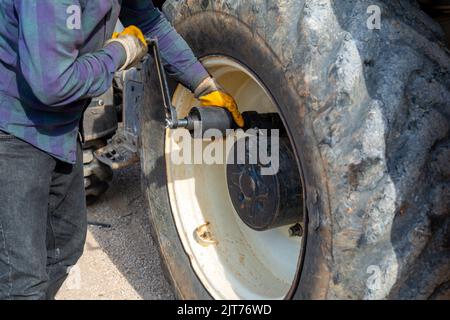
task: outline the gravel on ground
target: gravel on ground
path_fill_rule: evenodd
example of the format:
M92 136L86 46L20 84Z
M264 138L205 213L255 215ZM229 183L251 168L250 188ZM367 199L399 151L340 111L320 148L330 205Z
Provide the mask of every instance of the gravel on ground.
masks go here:
M139 165L117 171L111 188L98 202L88 207L88 220L96 225L90 224L84 254L77 265L71 269L69 278L58 293L57 299L62 300L96 300L100 299L111 300L144 300L175 299L170 287L164 276L160 264L160 258L157 248L150 235L149 230L148 209L140 188L140 170Z

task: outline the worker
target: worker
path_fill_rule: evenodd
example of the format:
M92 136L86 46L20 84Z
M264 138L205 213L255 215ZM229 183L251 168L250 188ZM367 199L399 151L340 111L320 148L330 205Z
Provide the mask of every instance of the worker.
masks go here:
M167 72L193 92L203 105L228 108L239 125L242 121L234 99L222 90L197 59L187 44L150 0L64 0L1 0L0 5L0 299L53 299L70 271L82 254L87 230L87 224L80 125L83 113L91 98L101 95L111 87L115 72L136 66L148 51L145 37L157 37ZM119 18L125 28L121 33L112 35Z

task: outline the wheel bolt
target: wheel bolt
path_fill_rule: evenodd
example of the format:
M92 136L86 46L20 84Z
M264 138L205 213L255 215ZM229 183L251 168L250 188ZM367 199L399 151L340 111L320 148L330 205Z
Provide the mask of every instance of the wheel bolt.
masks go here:
M302 237L303 235L303 227L299 224L297 222L297 224L293 226L289 229L289 233L290 237Z

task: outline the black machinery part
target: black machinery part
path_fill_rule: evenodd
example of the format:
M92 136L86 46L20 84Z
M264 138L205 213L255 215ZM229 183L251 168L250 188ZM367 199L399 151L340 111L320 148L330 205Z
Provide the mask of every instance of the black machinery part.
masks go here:
M271 130L275 129L279 130L280 136L287 136L286 132L280 116L276 113L260 113L251 111L242 113L245 124L243 128L239 128L235 123L230 112L223 108L213 107L194 107L185 119L178 120L183 127L190 131L193 137L203 137L207 131L212 129L217 130L225 137L229 134L230 130L242 129L245 131L251 129L258 129Z
M301 181L297 167L295 156L288 137L286 136L280 136L279 143L279 169L277 173L273 175L263 175L261 170L264 165L258 160L256 164L251 164L249 160L249 153L252 148L249 137L241 138L246 140L245 143L246 159L245 164L238 164L237 148L238 140L230 155L234 159L228 159L227 172L227 180L230 197L234 207L239 216L244 223L251 228L257 231L263 231L289 225L291 226L303 220L303 201ZM271 144L271 139L268 139L267 147L270 152L273 147Z

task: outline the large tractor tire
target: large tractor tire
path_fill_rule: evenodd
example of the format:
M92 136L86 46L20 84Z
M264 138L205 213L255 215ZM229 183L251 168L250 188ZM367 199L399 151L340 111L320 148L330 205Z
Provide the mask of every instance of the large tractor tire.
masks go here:
M213 75L236 99L242 111L279 112L287 129L296 160L291 171L303 188L304 211L298 206L299 226L305 231L292 238L292 227L286 226L262 232L254 231L241 222L230 201L223 165L173 165L169 156L178 147L172 132L164 129L164 111L155 73L149 73L146 101L142 117L142 146L143 186L149 202L153 236L157 239L168 276L179 298L308 299L421 299L450 297L450 150L449 131L450 109L450 55L444 44L444 37L438 25L424 13L414 1L350 0L346 1L308 0L241 1L237 0L168 0L165 6L166 14ZM185 88L174 86L173 100L182 115L196 102ZM374 12L367 9L374 4L381 9L381 30L368 29L367 22Z

